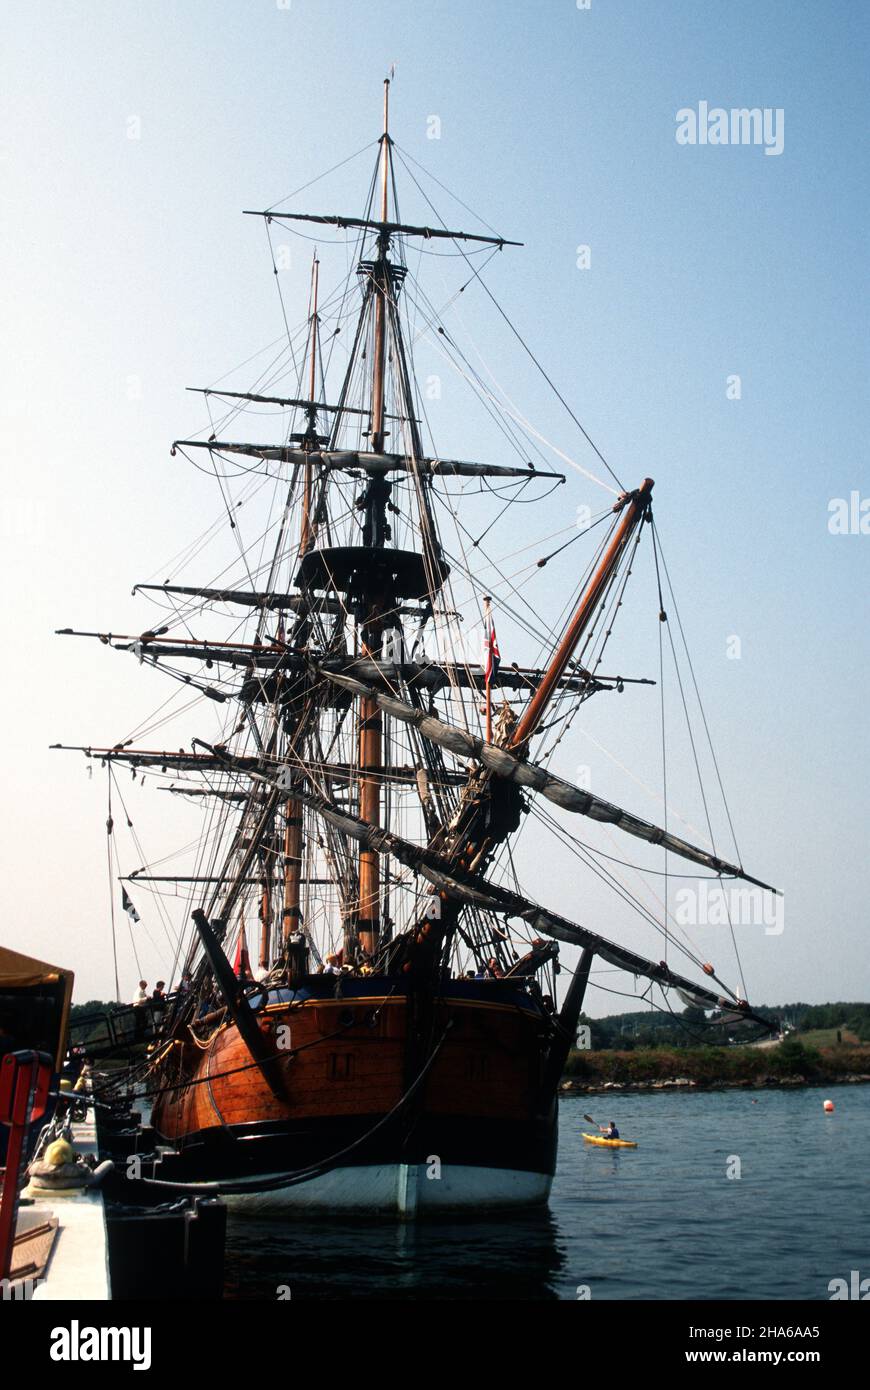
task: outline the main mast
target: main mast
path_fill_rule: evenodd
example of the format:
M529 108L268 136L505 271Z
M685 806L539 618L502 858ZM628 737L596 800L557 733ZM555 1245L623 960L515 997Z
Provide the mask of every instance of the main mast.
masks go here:
M385 432L386 354L386 332L388 300L392 296L391 267L388 256L390 234L385 225L378 235L378 254L372 269L374 301L374 353L371 404L371 447L374 453L383 453ZM379 826L381 818L380 777L383 732L381 711L374 700L366 696L360 699L359 715L360 816L372 825ZM376 952L380 927L380 867L378 854L362 848L359 860L359 909L358 928L360 948L366 958L372 958ZM372 479L366 494L366 542L377 547L384 545L386 528L375 511L383 515L390 486L385 480ZM388 222L389 182L389 78L384 80L384 129L381 138L380 171L381 175L380 220L383 225ZM369 598L362 631L363 656L376 659L380 653L382 630L380 606L376 600Z
M317 352L319 320L318 313L319 275L319 261L315 252L312 264L311 293L311 307L308 348L309 358L309 385L308 428L302 445L308 455L303 466L303 486L302 515L299 552L300 558L307 553L314 541L314 532L312 511L313 472L310 455L319 442L317 438L316 379Z

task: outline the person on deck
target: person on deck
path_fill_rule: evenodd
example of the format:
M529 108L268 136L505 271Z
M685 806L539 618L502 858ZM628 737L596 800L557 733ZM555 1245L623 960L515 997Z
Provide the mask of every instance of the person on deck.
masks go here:
M158 980L154 989L151 995L150 1003L151 1007L151 1015L155 1025L160 1026L163 1019L166 1007L165 981Z
M598 1127L602 1130L604 1138L611 1139L619 1139L619 1132L614 1121L610 1121L608 1126L601 1125Z
M148 1012L147 1007L149 1000L146 981L140 980L138 990L134 997L133 1003L134 1009L135 1038L138 1042L145 1036L148 1022Z

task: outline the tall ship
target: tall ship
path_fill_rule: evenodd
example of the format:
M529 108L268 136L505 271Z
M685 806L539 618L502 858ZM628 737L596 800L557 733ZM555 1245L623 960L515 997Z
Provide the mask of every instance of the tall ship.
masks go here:
M634 839L691 875L768 887L703 843L620 807L559 772L559 747L582 705L594 697L646 698L653 679L616 673L608 661L640 547L648 546L661 580L649 477L625 488L596 449L603 507L580 527L571 514L545 556L533 551L530 512L567 481L544 438L462 351L414 272L434 252L452 254L467 286L482 287L486 260L517 245L491 231L453 231L432 209L427 226L401 221L397 191L405 172L421 187L388 130L389 81L368 198L358 216L270 209L261 213L275 263L276 232L342 240L350 263L341 284L325 287L319 254L312 255L309 302L296 328L282 294L286 334L255 378L202 389L211 425L172 450L209 475L222 505L221 536L231 547L218 574L197 570L216 529L193 543L165 582L136 585L159 619L139 633L83 632L178 681L190 736L184 747L161 746L159 717L149 737L81 750L107 773L110 829L126 810L120 778L124 769L190 804L201 819L183 873L153 863L121 876L127 911L149 891L162 915L171 900L183 906L167 993L125 1078L149 1094L154 1145L142 1176L167 1191L213 1191L240 1208L395 1212L406 1218L437 1208L484 1210L546 1203L556 1167L558 1091L594 964L629 975L638 998L660 998L742 1024L757 1020L744 996L646 906L638 909L667 945L644 955L551 905L558 888L547 856L582 845L583 818L605 824L630 855ZM438 453L429 424L429 397L414 368L414 342L422 335L455 365L501 432L506 458L484 462ZM572 577L548 614L526 580L571 544L559 573ZM511 847L531 816L539 871L524 888ZM596 869L624 899L616 865L584 853L575 898L582 910L582 873ZM525 664L501 657L496 626L531 657ZM508 534L517 561L491 561L488 542Z

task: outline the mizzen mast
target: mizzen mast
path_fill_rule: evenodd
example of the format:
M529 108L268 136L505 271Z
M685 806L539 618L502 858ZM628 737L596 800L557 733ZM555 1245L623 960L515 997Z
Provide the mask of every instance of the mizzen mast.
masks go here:
M304 557L314 544L316 529L313 513L313 466L311 454L319 448L320 442L317 429L317 395L319 262L316 251L312 261L308 349L308 381L309 393L307 405L308 426L302 444L305 454L303 469L302 511L300 528L299 557ZM301 929L301 896L303 844L302 805L296 798L289 798L285 804L285 823L283 847L283 900L281 918L282 946L286 955L288 940ZM297 726L296 737L300 735L305 716L303 711ZM302 613L300 627L307 632L306 614Z

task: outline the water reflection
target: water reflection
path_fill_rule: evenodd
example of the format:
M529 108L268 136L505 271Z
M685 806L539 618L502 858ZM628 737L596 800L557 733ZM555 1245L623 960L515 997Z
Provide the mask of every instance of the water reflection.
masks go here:
M541 1209L499 1218L472 1219L453 1216L402 1223L391 1220L298 1220L253 1219L231 1215L228 1222L226 1257L226 1298L276 1300L281 1285L289 1289L291 1299L486 1299L554 1300L566 1257L557 1222L550 1211Z

